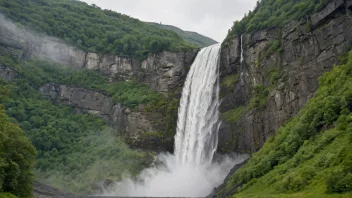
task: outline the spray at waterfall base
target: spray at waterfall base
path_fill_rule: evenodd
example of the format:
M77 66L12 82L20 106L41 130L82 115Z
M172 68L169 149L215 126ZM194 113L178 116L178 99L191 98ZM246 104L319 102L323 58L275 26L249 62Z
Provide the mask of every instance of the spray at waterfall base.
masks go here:
M244 161L249 156L243 155L220 157L216 160L213 160L218 143L218 133L220 125L219 118L220 114L218 109L220 104L219 99L219 65L220 43L203 49L198 54L188 73L183 90L178 115L177 131L175 138L175 154L162 154L158 156L156 165L146 169L134 180L128 177L124 179L105 191L103 195L116 196L148 196L161 197L165 196L184 197L200 197L208 195L213 189L221 184L233 166Z

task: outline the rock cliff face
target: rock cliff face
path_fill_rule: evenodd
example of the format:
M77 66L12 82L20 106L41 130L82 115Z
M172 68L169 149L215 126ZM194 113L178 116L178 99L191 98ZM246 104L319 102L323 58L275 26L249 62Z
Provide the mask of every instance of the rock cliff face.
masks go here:
M155 90L162 92L169 92L176 87L182 86L187 70L192 63L197 53L197 50L176 53L172 52L163 52L156 54L149 55L147 59L143 61L127 57L121 57L109 54L100 54L84 51L70 45L59 39L36 34L17 27L12 23L6 20L4 16L0 15L0 23L2 24L0 28L0 55L5 53L10 54L22 59L27 59L34 57L51 60L63 65L67 65L76 68L84 68L98 71L112 81L123 81L132 79L136 79L148 85Z
M143 106L132 110L124 107L120 104L114 104L111 98L98 91L77 87L67 85L50 83L43 86L39 89L41 95L46 99L51 100L56 103L60 103L74 107L78 113L88 113L100 117L106 121L111 127L115 128L118 134L124 136L132 146L136 145L141 148L157 150L164 150L172 151L172 142L168 142L167 140L163 140L159 137L146 136L145 134L157 131L159 130L157 122L163 119L161 116L156 113L144 111Z
M339 56L351 45L352 35L352 20L350 16L352 0L345 1L341 0L334 0L320 12L313 15L310 19L299 21L293 21L285 26L281 31L277 29L270 29L243 35L244 62L240 63L241 49L241 37L236 37L224 45L221 56L221 76L223 80L228 76L237 75L239 79L231 89L224 87L222 91L223 101L221 107L221 112L226 112L231 109L237 109L241 107L249 106L251 100L254 96L253 91L255 87L262 86L269 92L267 100L265 105L247 109L236 121L230 122L224 121L220 129L219 146L219 151L254 152L260 149L267 139L273 135L277 129L298 112L314 94L318 87L318 77L333 67L339 60ZM271 46L276 42L281 42L281 49L275 49Z

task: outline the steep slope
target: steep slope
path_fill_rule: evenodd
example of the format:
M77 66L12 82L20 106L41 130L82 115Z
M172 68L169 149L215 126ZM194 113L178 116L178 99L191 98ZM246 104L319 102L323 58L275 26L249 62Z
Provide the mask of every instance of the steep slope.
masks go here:
M223 99L221 109L223 123L220 130L219 149L224 152L229 151L252 153L259 150L269 137L273 136L279 127L296 114L314 94L318 87L318 77L338 63L340 57L351 45L352 38L351 29L352 21L349 16L351 1L346 2L339 0L334 0L318 12L299 21L292 21L281 28L271 28L249 33L245 33L241 36L235 36L223 45L221 64L222 91L221 95ZM243 62L241 62L241 47L243 51Z
M179 35L187 42L194 45L201 47L206 47L217 43L216 41L208 37L202 35L196 32L186 31L183 30L177 27L170 25L166 25L157 23L153 23L151 22L150 24L162 29L165 29L170 30L175 32Z
M231 176L228 180L225 187L218 194L219 198L237 193L235 197L265 197L269 195L281 197L281 194L291 194L290 196L314 197L333 196L334 193L348 193L341 196L349 198L352 194L352 150L350 146L352 142L352 53L351 50L347 63L343 65L337 66L330 72L324 74L319 80L319 89L300 112L294 118L279 129L275 136L268 140L260 151L254 154L247 164Z
M81 49L93 52L114 54L124 56L135 57L141 59L145 58L150 53L154 53L167 50L172 51L181 51L195 47L184 42L182 38L172 31L166 30L162 30L133 18L108 10L103 10L96 6L90 6L85 3L74 0L63 0L59 1L51 0L31 0L27 1L15 0L12 1L0 0L0 12L12 20L21 24L32 30L39 32L43 32L50 36L58 37L71 44L75 45Z
M262 1L258 2L258 7L241 21L236 23L223 45L221 64L222 95L223 100L221 108L223 124L220 129L219 148L222 152L237 152L254 153L248 163L241 168L236 167L223 185L218 188L212 196L219 197L351 197L351 163L352 155L350 147L351 141L351 74L352 58L351 51L347 62L348 52L351 48L352 33L352 21L350 17L352 1L348 0L318 1ZM269 16L265 15L268 11L273 14ZM341 65L334 68L337 63Z

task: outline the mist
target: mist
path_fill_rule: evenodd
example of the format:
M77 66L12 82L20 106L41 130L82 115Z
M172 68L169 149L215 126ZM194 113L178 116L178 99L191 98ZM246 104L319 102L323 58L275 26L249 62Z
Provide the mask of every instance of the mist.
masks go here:
M122 181L115 183L107 188L103 189L103 196L127 196L160 197L203 197L209 195L212 191L215 188L222 184L225 178L234 165L238 164L249 158L249 155L245 155L234 154L226 156L220 156L216 161L209 165L196 166L195 164L189 163L181 165L182 164L177 163L175 155L169 154L161 154L156 157L156 161L153 166L144 170L135 178L129 176L125 176Z
M38 33L19 24L13 22L0 13L0 36L0 42L6 49L11 55L21 59L27 60L35 57L43 60L47 60L52 61L59 64L63 66L78 67L82 67L84 63L85 52L77 48L58 38L48 36L42 33Z

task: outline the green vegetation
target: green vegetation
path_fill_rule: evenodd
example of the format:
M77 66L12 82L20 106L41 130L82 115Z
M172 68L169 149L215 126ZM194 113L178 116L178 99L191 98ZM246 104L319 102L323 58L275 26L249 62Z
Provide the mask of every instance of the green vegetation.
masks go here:
M228 110L228 111L221 114L221 119L232 123L236 123L239 118L249 111L255 108L263 108L266 104L268 100L269 92L269 88L268 88L263 85L256 85L255 87L254 85L252 96L250 101L248 105L244 106L246 107L241 106L235 109Z
M179 99L175 99L173 92L167 97L160 93L150 89L148 86L139 83L134 80L126 82L119 82L111 83L105 78L96 72L89 70L77 70L65 67L49 62L35 59L27 62L18 61L8 56L0 56L0 63L4 64L12 68L22 75L23 77L27 79L30 86L37 89L46 83L50 83L50 82L84 87L98 90L112 97L113 101L117 103L120 103L126 107L135 108L142 104L146 105L145 111L151 112L160 113L165 120L159 124L158 128L163 129L163 137L170 137L174 136L176 127Z
M0 198L18 198L12 194L8 193L0 193Z
M229 122L236 123L236 121L248 111L248 108L241 106L235 109L232 109L222 114L221 115L221 119Z
M348 61L345 65L337 66L330 72L326 73L319 79L320 86L316 94L298 114L295 118L288 122L278 130L275 136L268 140L260 151L254 154L248 163L231 176L225 187L221 193L229 192L235 188L238 193L234 197L348 197L352 196L352 168L352 150L351 146L352 142L352 52L350 52ZM339 193L348 193L340 196Z
M71 146L71 150L60 156L55 149L56 157L50 159L50 168L44 169L37 169L36 174L37 178L46 183L73 192L82 194L94 193L93 186L107 179L114 181L118 181L122 179L123 174L129 173L132 176L136 176L142 169L150 164L153 158L150 154L129 149L127 145L119 138L117 138L112 129L107 128L100 131L92 131L82 137L76 144ZM46 158L38 159L39 164L47 162Z
M224 77L223 81L222 79L221 87L225 87L230 89L234 89L236 84L238 81L238 74L235 74L231 75Z
M177 33L179 35L186 41L191 44L201 47L206 47L217 43L216 41L212 39L202 35L195 32L187 31L185 31L179 28L174 26L161 24L157 23L149 23L159 28L170 30Z
M43 83L53 81L51 82L69 83L98 88L107 85L104 78L93 72L87 71L76 71L52 65L46 62L37 61L23 62L17 62L8 57L1 57L1 62L13 68L18 71L20 75L14 82L10 83L4 81L0 81L0 103L4 105L7 113L10 117L11 121L17 123L24 131L26 135L32 142L38 152L36 168L36 174L39 180L57 187L77 193L92 193L92 185L106 178L115 180L119 180L122 174L126 171L135 176L149 161L149 157L145 153L130 150L124 142L116 137L116 133L109 129L102 120L91 115L83 114L76 114L72 108L60 105L55 105L48 101L42 99L36 89ZM124 102L130 102L132 98L125 99ZM22 184L20 188L27 189ZM133 89L130 86L125 89Z
M82 2L74 0L62 0L58 1L52 0L29 0L25 1L21 0L0 0L0 12L4 14L13 21L21 24L35 31L43 32L50 36L58 37L84 50L101 53L110 53L122 56L130 56L142 59L146 57L149 53L154 53L166 50L171 51L180 51L196 47L183 41L181 37L174 32L162 29L156 27L125 15L108 10L103 10L93 4L92 6Z
M15 197L9 193L22 197L30 197L32 192L32 184L34 179L33 172L34 162L36 154L35 148L25 136L22 130L16 125L10 122L9 118L6 114L4 110L2 105L0 105L0 197L6 197L10 198ZM4 98L4 93L2 88L0 92L0 97Z
M27 62L17 61L8 56L0 56L0 62L14 69L30 80L30 85L36 88L38 88L46 83L50 82L64 84L79 86L99 90L111 96L114 102L121 103L125 106L134 108L141 104L156 104L167 99L162 94L150 89L145 85L135 82L135 81L111 83L105 78L94 71L88 70L77 70L60 66L50 62L38 60L32 60Z
M249 12L243 19L239 21L235 21L233 27L229 31L228 35L224 43L229 39L236 35L240 35L247 32L252 32L260 30L267 28L281 28L290 21L294 20L298 20L304 17L307 17L318 11L328 4L331 0L259 0L254 10Z

